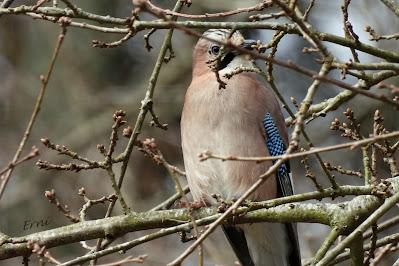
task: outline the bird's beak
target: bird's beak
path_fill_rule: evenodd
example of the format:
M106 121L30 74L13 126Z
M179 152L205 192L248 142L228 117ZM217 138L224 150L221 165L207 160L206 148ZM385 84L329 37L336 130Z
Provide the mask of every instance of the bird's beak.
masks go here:
M228 49L224 55L222 57L217 67L218 70L224 69L236 56L241 54L243 54L238 51L234 50L230 50ZM257 44L257 41L253 40L244 40L239 46L242 48L250 50L254 49L253 46L253 45Z
M246 39L241 45L241 47L246 49L251 50L253 49L253 45L256 45L257 43L257 41L256 40Z

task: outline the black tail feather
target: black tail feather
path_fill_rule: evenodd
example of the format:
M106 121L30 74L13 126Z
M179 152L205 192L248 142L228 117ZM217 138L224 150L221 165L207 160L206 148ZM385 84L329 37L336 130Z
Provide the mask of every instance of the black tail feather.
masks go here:
M250 255L245 235L242 229L241 229L237 227L227 225L223 225L222 227L225 234L236 255L242 266L253 266L255 265Z

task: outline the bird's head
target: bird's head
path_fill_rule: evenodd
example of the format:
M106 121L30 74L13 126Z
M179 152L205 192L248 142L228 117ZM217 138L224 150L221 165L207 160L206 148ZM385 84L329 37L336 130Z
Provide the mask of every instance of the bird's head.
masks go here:
M202 36L197 43L194 49L193 56L193 75L201 75L210 71L212 66L219 71L231 66L231 64L237 57L241 56L240 52L224 46L219 42L225 43L229 40L233 45L248 49L252 49L252 45L257 43L253 40L246 40L240 32L236 31L232 34L230 29L211 29L204 32ZM213 40L219 41L220 42L211 41ZM250 60L249 57L245 60Z

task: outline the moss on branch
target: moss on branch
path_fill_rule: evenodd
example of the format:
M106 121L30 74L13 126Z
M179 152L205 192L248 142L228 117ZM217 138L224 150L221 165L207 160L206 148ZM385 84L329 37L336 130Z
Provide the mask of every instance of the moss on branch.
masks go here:
M0 15L20 15L18 14L29 15L36 14L58 18L63 17L82 19L95 22L131 27L135 32L150 29L166 29L175 28L176 26L190 28L206 29L213 28L227 28L239 30L242 29L266 29L270 30L283 31L290 34L295 34L302 35L301 31L295 24L281 23L274 23L261 21L255 22L220 22L198 21L187 21L173 22L156 20L152 21L132 21L131 18L121 18L96 14L85 11L79 8L75 11L68 8L46 7L39 7L22 5L14 8L0 8ZM312 34L320 40L337 44L364 52L387 60L393 62L399 62L399 53L378 48L361 42L331 34L319 32L313 29ZM122 31L118 33L125 33L129 31L126 28L126 32ZM94 26L89 29L96 29ZM79 25L70 25L74 27Z
M174 210L153 211L138 213L82 222L21 237L13 237L5 239L0 247L0 259L27 255L31 252L28 246L28 241L35 242L48 248L91 239L119 236L131 232L159 228L169 228L167 234L191 229L190 212L186 209L172 209ZM225 222L234 223L277 222L285 223L290 222L322 223L337 228L341 228L340 232L350 231L365 219L385 201L379 197L370 195L359 195L350 201L334 204L321 202L317 203L284 203L284 198L271 200L237 208L235 216ZM194 210L191 214L200 221L199 225L209 224L221 215L216 207L207 207ZM341 192L347 190L347 195L352 194L371 193L370 187L363 187L348 186L340 188ZM313 198L316 199L321 196L338 196L328 189L323 192L318 191L303 194L302 200L310 199L309 195L313 193ZM389 181L399 184L399 176ZM301 195L293 195L298 198L291 198L291 201L300 200ZM261 206L266 207L275 206L277 207L257 209ZM339 196L346 193L338 193Z

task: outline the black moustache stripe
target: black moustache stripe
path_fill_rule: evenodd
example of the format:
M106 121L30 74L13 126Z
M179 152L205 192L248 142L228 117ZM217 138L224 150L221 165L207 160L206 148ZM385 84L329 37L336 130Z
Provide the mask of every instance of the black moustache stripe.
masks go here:
M227 67L234 58L235 56L235 54L231 52L228 52L223 58L220 62L217 68L218 72L219 71Z

